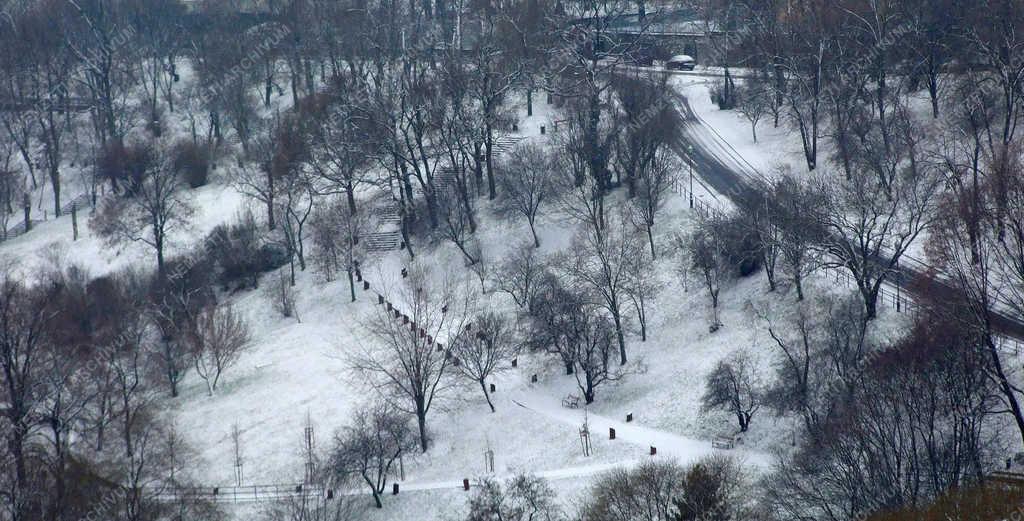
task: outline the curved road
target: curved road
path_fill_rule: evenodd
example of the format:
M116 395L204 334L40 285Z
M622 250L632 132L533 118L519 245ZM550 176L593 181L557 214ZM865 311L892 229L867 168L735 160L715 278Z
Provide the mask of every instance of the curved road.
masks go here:
M679 157L693 162L695 172L706 184L738 205L742 203L760 203L764 196L756 187L758 181L766 178L744 159L711 127L696 114L683 94L675 92L674 97L678 103L672 108L680 120L682 131L679 139L672 147ZM915 266L907 266L907 262L901 262L895 277L890 277L890 282L898 286L909 295L938 295L952 300L959 293L956 288L940 278L936 270L919 261L903 256ZM994 310L992 316L993 330L1018 342L1024 342L1024 321L1001 310ZM686 149L692 143L692 149Z

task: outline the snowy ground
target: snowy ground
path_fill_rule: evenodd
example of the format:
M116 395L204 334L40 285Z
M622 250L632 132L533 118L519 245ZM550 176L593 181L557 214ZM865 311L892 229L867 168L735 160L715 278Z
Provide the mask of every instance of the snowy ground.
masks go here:
M519 366L495 379L497 413L490 413L478 391L470 390L447 397L444 408L431 413L428 421L434 444L428 453L405 461L406 478L401 496L386 498L385 509L368 514L368 519L406 520L452 518L467 497L458 487L462 479L484 476L484 451L494 450L498 477L525 470L550 478L565 502L572 502L597 473L617 465L629 465L650 458L649 448L656 445L659 457L688 461L712 452L711 439L737 432L731 417L699 412L704 377L720 359L739 347L751 350L768 377L771 344L755 310L781 317L795 297L786 287L769 294L763 275L752 276L722 290L722 330L709 333L709 302L697 280L683 280L672 255L662 255L657 270L663 288L652 304L648 342L640 342L638 334L628 336L632 375L624 380L598 389L597 401L587 411L562 409L560 399L575 390L575 381L543 355L522 356ZM367 397L367 391L347 368L345 354L371 340L359 323L374 309L375 293L360 291L357 302L349 304L347 281L324 282L311 272L299 274L298 320L278 317L260 290L231 297L254 329L255 344L224 379L215 396L208 397L203 383L193 376L186 378L179 399L163 401L164 410L195 448L201 463L193 473L198 482L212 486L234 484L231 426L236 423L242 432L245 484L291 483L302 480L301 444L306 418L312 418L319 448L327 448L334 432L347 423L349 413ZM72 242L70 217L61 217L0 246L0 255L20 258L31 273L33 254L55 242L96 276L131 264L156 265L152 252L137 244L118 251L107 247L80 221L81 239ZM707 94L707 78L687 77L672 80L688 96L695 111L760 172L771 171L775 163L803 160L793 134L761 124L757 146L752 141L747 122L734 113L717 111ZM199 212L193 229L176 233L176 249L195 242L215 225L233 219L245 204L243 196L222 183L193 191ZM790 425L761 410L735 453L756 474L771 465L770 452L789 446ZM484 207L479 234L485 259L499 259L509 247L530 237L525 224L498 220ZM690 212L681 196L668 201L655 241L667 251L673 236L690 226ZM539 224L543 253L565 249L573 232L564 221L548 213ZM365 272L376 287L394 281L408 256L394 251ZM444 245L418 253L424 262L470 276L454 247ZM535 96L535 116L520 118L521 133L541 141L540 124L551 130L552 109L542 96ZM585 413L593 436L593 455L583 457L578 434ZM839 291L823 276L811 281L808 293ZM489 306L510 307L505 297L492 291ZM898 328L900 318L888 315L879 323ZM238 519L251 519L252 506L238 508ZM608 427L615 427L618 440L608 440ZM529 383L533 373L540 374L538 384ZM624 422L627 413L633 413L633 423Z

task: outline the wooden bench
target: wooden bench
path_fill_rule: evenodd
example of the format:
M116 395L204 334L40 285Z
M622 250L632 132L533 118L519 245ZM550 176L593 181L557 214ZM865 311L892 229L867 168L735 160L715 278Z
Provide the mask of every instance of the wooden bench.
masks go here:
M717 437L712 440L712 447L716 449L733 449L735 445L735 441L731 438L725 437Z
M579 407L580 398L578 395L570 394L562 399L562 406L568 408L575 409Z

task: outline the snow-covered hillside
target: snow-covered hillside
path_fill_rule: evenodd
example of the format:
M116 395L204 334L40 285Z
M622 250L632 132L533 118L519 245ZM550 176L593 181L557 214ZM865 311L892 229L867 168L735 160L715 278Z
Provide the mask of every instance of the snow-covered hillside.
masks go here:
M712 439L737 433L731 416L699 412L705 376L718 362L739 347L751 351L763 376L769 375L772 351L760 314L783 319L795 297L787 287L771 294L761 273L722 290L722 329L709 333L710 301L695 275L684 281L672 238L691 229L694 217L683 194L674 192L654 233L662 251L656 270L660 290L650 304L649 339L643 343L635 331L626 338L632 354L628 377L600 389L596 402L585 409L564 409L561 399L577 390L574 378L560 373L547 354L523 354L517 366L492 380L497 412L491 413L475 388L450 390L428 420L433 446L427 453L404 458L404 479L394 476L404 492L386 500L384 510L368 513L371 519L396 520L440 519L455 512L468 495L459 490L463 480L486 476L485 451L494 451L496 477L526 472L552 479L563 501L570 502L600 471L657 457L687 462L714 452ZM325 450L337 430L349 423L351 412L374 393L351 369L346 357L374 340L364 326L377 304L377 291L400 284L400 271L411 263L405 251L394 251L365 263L363 272L372 289L357 291L358 301L349 303L347 281L324 282L310 270L298 275L298 320L276 314L263 291L244 291L227 297L253 326L253 345L226 376L213 396L207 396L205 384L193 374L185 378L179 398L162 398L161 410L194 447L201 463L191 472L196 481L210 487L235 484L233 425L241 431L244 485L299 483L303 477L302 442L308 417L312 419L317 447ZM80 239L72 242L69 216L47 222L26 235L0 244L0 255L22 258L27 273L32 271L31 255L59 244L69 258L99 276L129 265L152 265L152 252L137 244L116 251L105 246L82 222ZM702 118L754 168L769 173L780 158L799 153L786 131L761 129L759 144L751 144L745 122L710 105L706 79L683 77L675 85ZM174 249L182 252L218 224L232 221L248 203L233 187L221 181L189 193L199 210L192 228L174 236ZM788 448L793 427L762 412L732 453L755 475L772 466L771 452ZM525 223L500 220L485 205L478 234L484 259L502 259L513 245L530 238ZM463 278L471 288L479 285L453 246L445 243L420 251L416 263ZM541 215L541 251L549 255L569 248L574 227L552 205ZM540 125L551 128L552 108L541 100L532 118L520 107L519 130L529 139L545 144L551 134L540 135ZM508 295L493 290L482 296L481 308L512 310ZM811 294L848 291L821 274L806 289ZM579 431L586 421L594 442L591 456L582 455ZM237 519L248 519L256 506L240 504ZM901 318L887 312L881 328L898 324ZM710 201L718 196L698 187L698 199ZM612 194L611 204L623 205L622 194ZM609 428L616 429L617 439L609 440Z

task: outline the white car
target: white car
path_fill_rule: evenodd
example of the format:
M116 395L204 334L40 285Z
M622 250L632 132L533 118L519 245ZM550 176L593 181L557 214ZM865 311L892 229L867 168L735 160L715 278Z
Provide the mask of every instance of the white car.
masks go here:
M687 70L692 71L696 64L695 60L690 56L686 55L677 55L670 58L665 64L665 68L670 70L674 69L679 70Z

